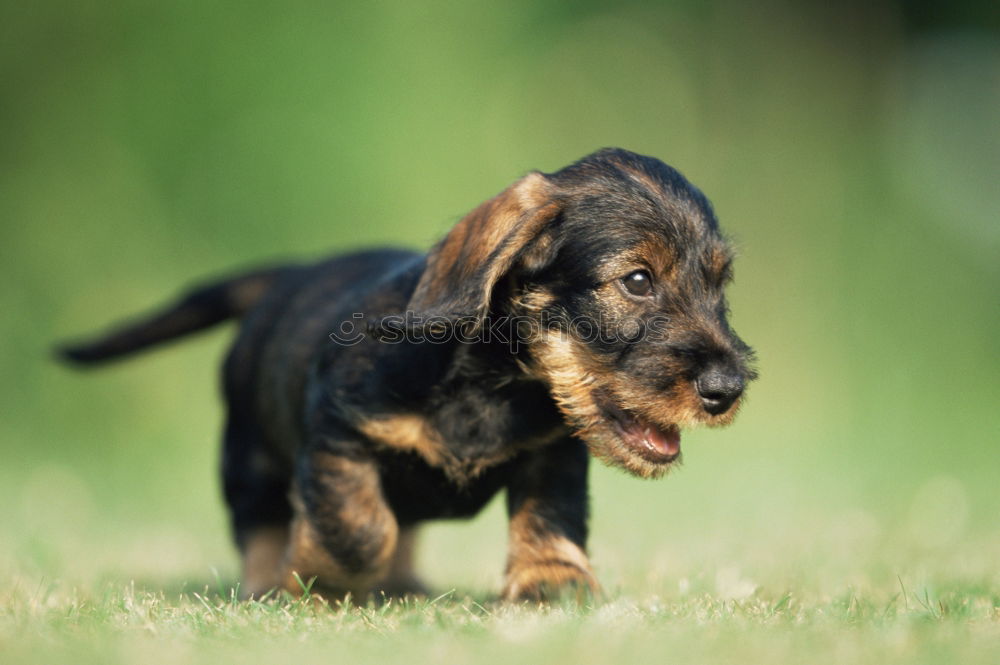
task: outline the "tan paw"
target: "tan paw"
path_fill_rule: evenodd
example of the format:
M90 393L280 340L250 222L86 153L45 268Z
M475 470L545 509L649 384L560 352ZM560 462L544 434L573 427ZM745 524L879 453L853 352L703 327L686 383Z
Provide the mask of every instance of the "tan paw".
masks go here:
M591 572L571 563L558 561L547 562L517 566L508 571L502 596L503 600L510 602L530 601L537 602L551 602L563 599L572 599L582 603L601 595L601 587Z

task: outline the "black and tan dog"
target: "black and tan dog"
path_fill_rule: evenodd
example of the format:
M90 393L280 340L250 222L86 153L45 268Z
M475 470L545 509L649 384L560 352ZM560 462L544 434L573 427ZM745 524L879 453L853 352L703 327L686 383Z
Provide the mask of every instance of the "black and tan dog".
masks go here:
M79 363L99 363L237 317L243 322L223 371L228 410L223 465L225 492L244 566L243 593L256 596L275 586L297 591L296 574L329 594L401 593L420 589L410 567L415 527L424 520L475 515L500 489L505 489L510 519L510 541L503 595L508 599L543 598L567 588L597 588L586 553L587 469L590 454L641 477L659 477L680 459L680 428L730 423L753 371L748 366L750 350L728 327L723 289L731 276L731 255L706 197L676 171L656 159L607 148L553 174L530 173L462 219L429 254L392 250L358 252L313 265L263 270L197 289L163 312L92 343L64 349L64 356Z

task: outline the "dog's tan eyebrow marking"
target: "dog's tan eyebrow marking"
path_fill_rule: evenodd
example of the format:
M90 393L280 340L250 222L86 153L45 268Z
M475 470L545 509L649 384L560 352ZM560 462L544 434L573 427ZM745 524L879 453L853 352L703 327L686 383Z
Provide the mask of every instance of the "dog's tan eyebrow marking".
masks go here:
M655 239L649 239L640 244L638 250L651 267L657 274L670 278L676 264L676 256L673 250L663 242Z
M608 281L626 276L631 271L644 269L649 270L659 279L672 279L676 268L676 256L667 244L654 238L649 238L628 249L609 257L598 266L598 277L603 281Z

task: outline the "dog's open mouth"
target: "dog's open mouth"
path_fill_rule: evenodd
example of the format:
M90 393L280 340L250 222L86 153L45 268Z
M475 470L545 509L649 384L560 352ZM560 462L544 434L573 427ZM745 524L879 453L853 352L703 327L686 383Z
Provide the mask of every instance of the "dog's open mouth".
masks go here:
M676 460L680 455L680 428L676 425L663 427L650 422L620 408L612 403L602 400L600 405L612 427L624 443L637 454L648 461L657 464L667 464Z

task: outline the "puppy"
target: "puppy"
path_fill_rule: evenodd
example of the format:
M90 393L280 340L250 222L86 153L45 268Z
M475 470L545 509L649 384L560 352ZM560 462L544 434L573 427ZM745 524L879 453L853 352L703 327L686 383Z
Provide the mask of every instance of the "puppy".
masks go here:
M720 426L731 422L752 377L751 352L728 325L724 287L732 276L732 255L706 197L675 170L658 160L618 149L604 149L552 174L530 173L468 214L428 253L383 249L342 255L317 265L283 266L242 275L195 290L160 313L91 343L63 348L63 356L78 363L103 362L237 317L242 323L224 365L224 389L228 412L222 465L225 496L243 561L242 593L258 597L274 587L300 592L300 580L310 580L327 596L418 592L421 587L411 568L415 526L429 519L472 517L500 490L506 490L510 540L503 597L509 600L550 598L567 590L598 590L586 553L589 456L643 478L660 477L681 460L681 429L697 425Z

